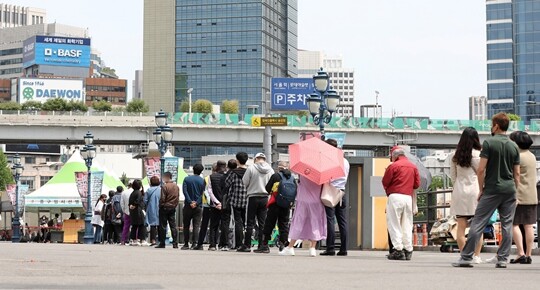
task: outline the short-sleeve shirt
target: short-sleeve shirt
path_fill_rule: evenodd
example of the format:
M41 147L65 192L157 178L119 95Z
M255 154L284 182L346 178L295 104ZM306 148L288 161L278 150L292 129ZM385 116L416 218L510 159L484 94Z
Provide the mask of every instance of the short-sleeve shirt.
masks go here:
M484 141L480 157L487 159L486 171L484 189L484 194L515 194L516 190L514 178L513 174L514 170L514 165L519 165L520 161L519 149L516 144L505 135L498 134L490 138L489 138Z

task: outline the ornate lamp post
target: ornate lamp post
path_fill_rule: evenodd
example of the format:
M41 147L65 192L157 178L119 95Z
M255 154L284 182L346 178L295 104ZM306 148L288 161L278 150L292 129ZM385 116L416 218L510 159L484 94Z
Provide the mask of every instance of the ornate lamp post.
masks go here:
M93 213L92 212L93 209L92 204L91 178L91 171L92 161L96 156L96 147L93 145L94 137L89 131L84 137L85 145L80 151L80 153L85 162L87 169L87 206L85 218L85 225L84 244L94 244L94 236L93 227L91 223Z
M167 119L168 115L161 109L159 113L158 111L155 116L155 120L157 127L153 134L153 138L158 147L160 154L160 179L163 184L164 162L165 164L164 158L165 152L166 154L167 149L173 138L173 131L171 127L167 123Z
M314 120L314 124L319 126L322 140L325 140L325 133L324 128L326 124L330 123L333 114L336 110L340 100L340 97L335 90L331 89L328 74L321 68L319 72L313 78L315 89L314 93L312 93L308 99L309 110Z
M20 242L20 231L21 223L20 225L19 206L19 182L20 176L24 169L21 163L21 156L17 153L13 159L13 165L11 169L15 180L16 185L15 192L16 197L15 198L15 213L14 217L12 221L12 243L16 243Z

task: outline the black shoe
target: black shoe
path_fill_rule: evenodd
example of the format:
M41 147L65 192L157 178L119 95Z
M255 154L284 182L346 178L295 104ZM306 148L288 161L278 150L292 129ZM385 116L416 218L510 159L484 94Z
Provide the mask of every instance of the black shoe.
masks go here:
M498 263L497 261L496 268L506 269L507 267L507 263L503 261L499 261Z
M267 254L270 253L270 250L268 246L263 246L259 248L255 250L254 249L254 253L263 253Z
M413 252L411 251L404 250L403 253L404 251L405 258L407 261L411 260Z
M189 245L186 245L182 246L181 250L189 250L190 249Z
M510 260L510 264L526 264L528 260L529 259L525 256L520 256L520 257L516 259L512 259Z
M345 251L340 251L335 255L340 256L346 256L349 254Z
M240 252L250 253L251 251L251 249L245 246L246 245L242 245L235 251Z
M203 246L202 245L199 245L192 247L191 250L203 250Z
M527 262L523 264L532 264L532 259L530 255L528 258L527 256Z
M335 256L336 252L335 254L335 251L324 251L319 254L322 256Z
M173 246L174 249L178 249L178 244L176 243L174 243Z
M154 247L156 248L165 248L165 245L164 244L160 244L156 246Z
M403 251L399 251L397 250L395 251L387 257L390 260L406 260L406 259L405 255Z

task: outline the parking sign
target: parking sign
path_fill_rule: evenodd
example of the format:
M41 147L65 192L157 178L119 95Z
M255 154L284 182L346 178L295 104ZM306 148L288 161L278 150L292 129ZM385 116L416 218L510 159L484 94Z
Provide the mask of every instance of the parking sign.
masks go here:
M313 78L272 78L271 103L271 109L274 111L291 111L308 110L308 106L307 99L314 90Z

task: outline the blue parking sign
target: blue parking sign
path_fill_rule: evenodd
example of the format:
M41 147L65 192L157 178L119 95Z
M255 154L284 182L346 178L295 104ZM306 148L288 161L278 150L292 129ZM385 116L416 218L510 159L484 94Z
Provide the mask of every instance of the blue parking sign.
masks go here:
M314 90L313 78L272 78L271 103L271 111L291 111L308 110L308 106L307 99Z

